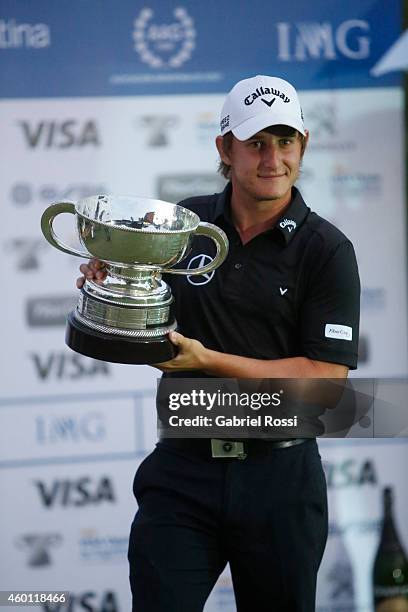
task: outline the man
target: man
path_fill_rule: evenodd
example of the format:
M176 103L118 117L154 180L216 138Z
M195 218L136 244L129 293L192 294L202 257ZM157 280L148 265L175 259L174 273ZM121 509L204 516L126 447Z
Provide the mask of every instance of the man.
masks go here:
M308 139L296 90L287 82L276 77L258 76L238 82L228 95L221 113L221 133L216 140L223 174L230 180L223 193L184 200L181 204L197 213L201 220L214 223L226 231L231 249L225 262L210 277L174 277L167 279L175 296L179 331L169 334L179 353L173 360L157 365L168 376L203 376L243 378L347 378L348 369L357 367L357 355L360 287L354 251L350 241L336 228L308 209L295 185ZM135 477L134 490L139 506L131 532L129 551L131 585L137 612L200 612L220 573L229 561L238 612L312 612L315 608L316 576L327 538L327 508L326 485L315 438L288 440L253 440L221 443L221 453L214 453L214 444L208 439L163 439L140 466ZM213 258L213 245L199 237L194 240L190 261ZM89 278L104 278L97 261L79 268Z

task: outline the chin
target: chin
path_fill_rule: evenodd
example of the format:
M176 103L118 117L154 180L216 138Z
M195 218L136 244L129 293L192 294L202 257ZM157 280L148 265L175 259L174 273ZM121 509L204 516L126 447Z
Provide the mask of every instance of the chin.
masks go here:
M288 190L284 191L271 190L263 189L265 190L259 190L254 194L256 199L259 200L272 200L270 201L278 200L282 199L286 197L288 193Z
M285 197L291 190L292 185L287 183L285 184L257 184L254 190L260 194L264 195L266 199L267 198L274 199L279 199Z

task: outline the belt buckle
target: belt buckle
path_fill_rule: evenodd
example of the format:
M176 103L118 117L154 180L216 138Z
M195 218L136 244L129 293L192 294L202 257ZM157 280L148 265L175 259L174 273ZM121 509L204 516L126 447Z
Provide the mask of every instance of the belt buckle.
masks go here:
M217 439L211 439L211 449L213 458L232 458L245 459L247 455L244 450L244 446L243 442L227 440Z

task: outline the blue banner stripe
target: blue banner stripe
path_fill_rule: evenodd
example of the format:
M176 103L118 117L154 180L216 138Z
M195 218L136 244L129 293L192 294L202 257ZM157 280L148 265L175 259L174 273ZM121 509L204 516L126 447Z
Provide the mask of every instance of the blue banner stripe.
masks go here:
M159 0L143 3L88 0L75 2L47 0L40 2L3 0L0 12L0 96L4 98L138 95L225 92L238 80L258 73L273 74L291 80L300 90L396 86L401 81L398 71L376 79L369 72L401 34L401 0L342 0L317 0L306 4L256 1L238 4L232 0L197 2L190 0Z

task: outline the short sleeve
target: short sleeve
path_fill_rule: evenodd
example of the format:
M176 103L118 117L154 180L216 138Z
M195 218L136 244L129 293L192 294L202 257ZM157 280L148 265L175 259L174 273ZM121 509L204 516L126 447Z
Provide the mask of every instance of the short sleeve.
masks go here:
M350 241L344 241L324 260L321 267L311 273L300 308L300 327L301 349L302 355L315 360L331 362L347 366L351 369L357 369L360 307L360 283L358 269L354 249Z

